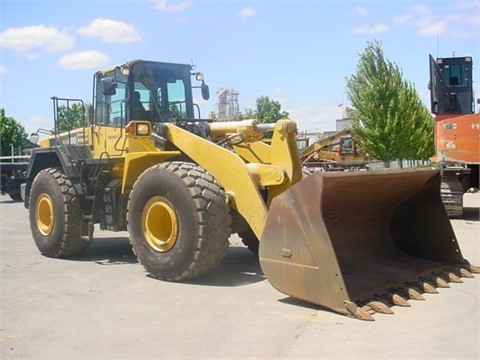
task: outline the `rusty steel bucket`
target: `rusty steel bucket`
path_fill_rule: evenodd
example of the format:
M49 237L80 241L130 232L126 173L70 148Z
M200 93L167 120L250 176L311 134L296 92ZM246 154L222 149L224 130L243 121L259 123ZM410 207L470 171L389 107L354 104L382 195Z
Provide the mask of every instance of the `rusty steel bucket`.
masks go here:
M440 172L432 169L395 170L354 172L315 172L272 200L265 228L261 238L259 252L260 263L265 276L276 289L293 297L328 308L339 313L367 320L373 320L372 313L392 313L391 305L409 306L407 299L423 299L422 292L436 293L435 287L449 287L448 282L461 282L461 277L472 277L471 273L480 270L464 259L440 196Z

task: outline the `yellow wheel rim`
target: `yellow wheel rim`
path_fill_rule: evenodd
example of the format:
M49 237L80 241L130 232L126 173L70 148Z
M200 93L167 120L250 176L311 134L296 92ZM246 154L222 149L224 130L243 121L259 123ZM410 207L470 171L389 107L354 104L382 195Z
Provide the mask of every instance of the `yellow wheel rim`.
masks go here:
M146 240L150 247L159 252L167 252L175 245L178 234L178 221L176 213L171 203L166 198L159 196L155 196L148 201L143 209L142 218L142 229Z
M52 201L49 195L42 193L37 199L35 207L35 219L37 227L40 232L43 236L48 236L52 231L54 224L54 217L53 206Z

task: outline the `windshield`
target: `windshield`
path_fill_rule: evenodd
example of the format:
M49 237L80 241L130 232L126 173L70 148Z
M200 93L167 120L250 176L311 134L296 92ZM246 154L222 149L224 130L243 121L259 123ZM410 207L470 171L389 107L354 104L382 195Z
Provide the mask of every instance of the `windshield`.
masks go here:
M463 68L462 65L458 64L452 64L448 65L445 65L443 69L443 76L444 84L449 87L454 86L463 86L464 84Z
M133 107L132 119L147 119L153 122L162 122L173 121L178 118L193 118L193 111L191 94L190 75L190 66L150 62L142 62L132 66L133 78L133 90L136 103Z
M100 125L123 127L131 120L146 120L152 122L174 122L180 119L193 119L194 115L191 88L190 72L191 68L189 65L173 64L143 61L138 61L130 64L129 71L125 72L122 67L118 67L109 72L96 74L96 89L94 97L95 107L95 122Z

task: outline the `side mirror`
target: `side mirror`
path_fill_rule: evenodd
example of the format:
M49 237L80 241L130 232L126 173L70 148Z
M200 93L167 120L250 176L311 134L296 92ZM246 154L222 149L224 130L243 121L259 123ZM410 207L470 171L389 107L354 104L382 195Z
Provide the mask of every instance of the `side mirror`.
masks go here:
M37 133L31 133L29 138L29 142L30 141L35 144L38 144L39 138L39 134Z
M116 94L116 92L117 84L114 78L110 77L105 77L107 78L102 78L101 81L103 91L103 95L107 96L111 96Z
M202 82L201 88L202 98L205 100L209 100L210 95L209 90L209 89L208 85L207 85Z

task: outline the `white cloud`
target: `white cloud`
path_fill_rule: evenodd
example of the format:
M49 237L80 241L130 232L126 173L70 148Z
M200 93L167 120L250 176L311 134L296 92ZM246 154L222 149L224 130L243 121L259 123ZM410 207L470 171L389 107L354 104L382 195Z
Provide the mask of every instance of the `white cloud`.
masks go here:
M474 37L478 39L480 24L480 2L476 1L460 1L459 3L455 4L454 9L445 19L450 26L449 29L449 35L454 38L463 38Z
M412 20L414 16L410 13L406 13L394 17L393 19L394 23L398 25L405 24Z
M419 4L415 4L410 7L413 14L411 19L408 23L414 27L417 31L419 35L424 36L435 36L441 34L445 32L448 24L444 21L438 20L427 6Z
M478 36L478 29L480 26L480 19L478 16L480 9L480 2L476 1L460 1L450 5L446 4L449 8L446 16L439 16L434 13L427 6L418 4L409 6L408 11L405 13L394 17L393 20L396 25L412 27L416 30L419 35L426 37L436 36L440 34L444 34L451 38L465 38Z
M10 28L0 33L0 46L6 48L18 51L24 51L36 48L40 48L46 51L64 51L73 47L75 42L73 37L65 31L61 31L53 27L47 27L43 25L39 25L37 26L29 26L18 28Z
M165 0L161 0L154 3L154 9L163 11L176 12L182 11L192 6L193 5L193 1L189 1L171 2Z
M357 15L358 14L360 15L363 16L367 15L370 11L367 9L360 6L356 8Z
M252 17L256 16L257 12L256 9L250 6L247 6L238 12L238 15L242 17Z
M70 70L75 69L81 69L94 68L102 66L109 61L109 57L104 54L97 51L92 50L90 51L85 51L73 53L68 54L60 58L57 62L61 68Z
M83 36L90 37L95 37L107 43L126 43L140 41L141 37L140 35L133 25L118 21L102 18L97 18L92 21L90 25L78 28L77 33Z
M410 7L412 11L416 14L424 17L428 17L432 16L432 14L431 10L424 5L420 4L415 4Z
M4 74L8 72L8 71L7 67L3 66L0 65L0 74Z
M478 11L480 7L480 3L477 1L465 0L461 0L463 1L459 1L453 6L458 9L462 9Z
M32 61L37 60L40 58L40 54L38 53L32 53L28 55L27 58L27 59Z
M414 25L420 35L428 37L429 36L436 36L436 35L445 33L447 28L447 22L438 20L436 21L428 19L422 19L415 22Z
M374 34L388 31L389 27L385 24L384 23L380 23L372 26L370 25L364 25L356 27L353 29L353 33L360 35L370 34Z
M301 106L294 108L286 108L285 111L289 112L289 117L297 123L297 127L299 131L319 132L335 130L336 128L336 119L342 118L342 108L336 103L331 103L329 104L323 104L319 105L315 104L302 104Z

